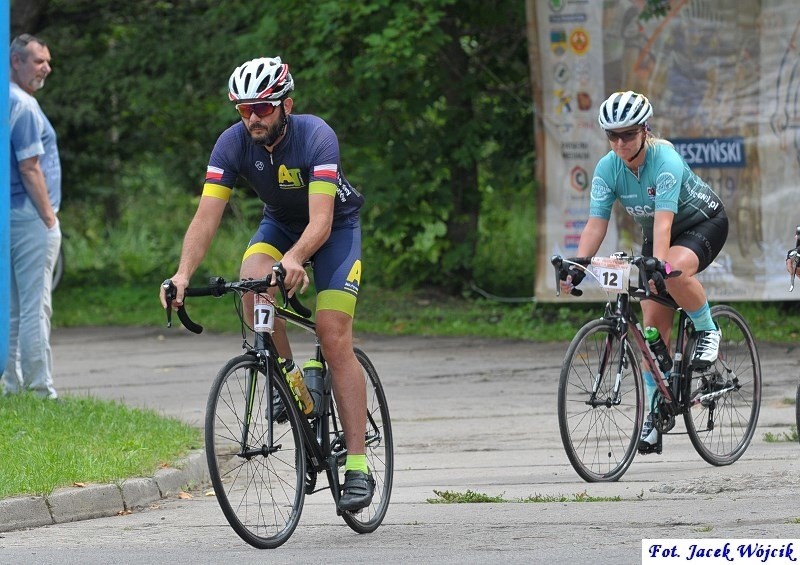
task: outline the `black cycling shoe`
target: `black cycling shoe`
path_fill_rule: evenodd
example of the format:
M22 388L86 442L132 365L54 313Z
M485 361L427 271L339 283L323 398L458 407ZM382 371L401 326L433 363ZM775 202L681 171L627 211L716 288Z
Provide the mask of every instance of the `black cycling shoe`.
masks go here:
M641 454L647 454L651 453L662 454L662 434L654 427L654 415L652 412L648 414L643 427L638 444L638 452Z
M345 472L345 480L342 487L343 491L342 495L338 503L338 507L340 511L356 512L368 506L372 500L375 486L375 482L371 474L352 470Z
M652 444L647 442L641 439L638 444L638 450L639 454L645 455L651 453L662 454L662 439L660 433L656 432L658 436L656 443Z

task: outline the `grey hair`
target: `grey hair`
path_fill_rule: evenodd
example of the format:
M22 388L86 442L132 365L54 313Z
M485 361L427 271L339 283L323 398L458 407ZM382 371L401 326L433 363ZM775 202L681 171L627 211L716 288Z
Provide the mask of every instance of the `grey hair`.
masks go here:
M23 62L27 60L28 53L26 48L29 43L34 42L46 47L47 43L39 38L30 34L25 33L18 36L13 39L10 46L10 56L13 60L15 53Z

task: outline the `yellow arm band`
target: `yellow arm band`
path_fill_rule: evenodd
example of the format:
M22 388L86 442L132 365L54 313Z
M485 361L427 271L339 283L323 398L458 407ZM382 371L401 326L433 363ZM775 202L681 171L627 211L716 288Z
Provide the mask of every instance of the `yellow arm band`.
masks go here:
M309 185L309 194L326 194L334 198L337 188L335 184L329 182L321 181L312 181Z
M233 189L220 185L207 183L204 185L202 195L221 199L228 202Z

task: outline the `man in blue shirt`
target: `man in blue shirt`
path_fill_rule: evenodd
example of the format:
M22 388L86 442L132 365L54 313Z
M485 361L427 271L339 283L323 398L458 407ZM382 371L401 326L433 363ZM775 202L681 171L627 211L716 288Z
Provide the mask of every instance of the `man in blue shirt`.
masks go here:
M13 40L10 47L10 176L10 254L11 258L9 354L2 377L3 390L6 395L30 389L45 398L56 399L57 393L53 385L50 334L52 275L61 243L61 233L57 214L61 199L61 170L55 131L32 94L42 88L51 71L49 50L45 42L29 34L23 34Z

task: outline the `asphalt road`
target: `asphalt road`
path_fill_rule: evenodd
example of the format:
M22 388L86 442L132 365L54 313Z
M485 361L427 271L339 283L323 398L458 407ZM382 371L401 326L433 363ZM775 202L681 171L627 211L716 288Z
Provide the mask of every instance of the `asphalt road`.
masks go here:
M323 491L308 498L297 532L282 548L269 551L253 550L232 531L207 488L196 488L191 499L166 498L130 514L0 533L0 564L34 563L85 564L132 563L337 563L641 563L642 538L800 539L798 443L764 441L767 432L780 436L794 424L794 395L800 376L794 347L760 343L763 378L763 401L758 430L745 456L732 466L717 468L706 464L694 451L686 435L667 436L663 455L639 456L619 483L585 484L571 468L560 443L556 411L557 376L568 344L447 338L363 337L357 343L371 356L386 388L395 438L395 478L391 507L382 526L373 534L355 535L336 514L330 496ZM57 387L62 395L92 395L150 408L200 426L211 381L225 360L240 353L240 338L228 335L193 335L181 329L135 328L89 328L56 330L53 337ZM621 501L457 504L431 504L435 491L479 492L512 500L538 495L620 497ZM305 335L297 334L295 357L301 357L309 345Z

